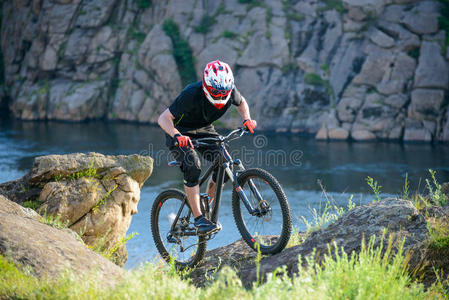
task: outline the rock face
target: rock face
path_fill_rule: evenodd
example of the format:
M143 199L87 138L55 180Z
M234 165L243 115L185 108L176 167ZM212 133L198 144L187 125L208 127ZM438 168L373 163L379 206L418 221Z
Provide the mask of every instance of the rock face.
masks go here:
M110 250L121 241L125 236L130 224L132 216L137 213L137 204L140 199L140 190L146 180L151 174L153 160L149 157L145 157L137 155L123 156L106 156L96 153L87 154L51 155L36 158L33 167L30 172L21 179L0 185L1 192L20 204L32 203L41 214L57 217L71 229L78 233L86 244L100 246ZM114 260L118 265L123 265L127 259L126 247L122 244L114 254ZM104 242L103 246L98 244Z
M112 262L100 255L92 251L78 239L76 233L68 229L60 230L44 224L39 221L40 216L32 210L24 208L0 195L0 255L7 257L16 264L31 268L33 274L37 276L56 277L61 273L68 270L77 275L87 275L93 273L100 276L104 280L110 284L123 275L123 270Z
M304 258L312 255L320 262L328 252L328 246L342 248L348 254L360 252L363 239L366 243L371 237L375 238L374 247L380 247L384 235L383 245L387 244L389 238L393 238L393 245L394 249L405 239L403 247L404 253L410 255L409 270L425 270L426 274L432 276L432 267L442 267L449 263L449 256L436 254L427 249L428 233L426 217L433 216L447 219L448 208L433 208L426 212L419 212L410 201L389 198L381 201L357 207L353 209L338 219L335 223L310 234L300 245L291 247L276 255L265 257L260 262L260 271L259 278L266 278L267 274L284 265L290 275L298 271L298 256L300 255ZM249 287L258 279L254 262L255 253L248 248L244 242L239 241L231 245L208 252L205 261L192 273L193 281L200 286L203 282L202 275L207 271L216 270L222 265L229 265L237 269L240 277L245 286Z
M321 0L289 1L261 1L249 4L238 1L198 1L162 0L144 1L110 0L105 3L99 0L85 1L75 0L59 1L3 1L2 47L9 107L14 116L25 120L48 119L78 121L95 118L155 123L158 116L175 98L188 81L199 79L206 62L219 58L229 63L234 70L237 85L249 102L253 114L259 121L260 129L316 134L323 128L317 138L366 140L380 139L431 141L447 141L447 106L449 74L448 53L444 53L447 34L439 24L443 4L436 0L416 1L376 1L354 0L335 1L335 6ZM436 90L443 95L441 109L436 113L423 113L418 119L408 114L415 109L414 95L419 92L423 98L432 98ZM231 113L223 121L228 126L234 126L239 118ZM179 27L179 34L168 24L169 19ZM337 111L336 117L331 112L335 107ZM434 123L430 129L427 121Z

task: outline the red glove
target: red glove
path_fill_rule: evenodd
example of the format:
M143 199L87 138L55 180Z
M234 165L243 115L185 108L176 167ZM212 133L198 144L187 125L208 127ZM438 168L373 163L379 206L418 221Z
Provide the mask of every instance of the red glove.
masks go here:
M177 141L179 147L189 147L194 148L194 147L190 138L191 137L181 135L179 134L175 134L174 137Z
M243 126L252 133L254 133L254 130L257 126L257 122L254 120L248 119L244 121Z

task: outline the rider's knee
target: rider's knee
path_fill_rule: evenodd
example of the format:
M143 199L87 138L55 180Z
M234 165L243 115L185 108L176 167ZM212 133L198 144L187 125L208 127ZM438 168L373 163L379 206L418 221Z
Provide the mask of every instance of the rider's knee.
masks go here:
M198 166L194 165L186 168L184 168L184 184L189 187L192 187L198 185L201 172L201 168Z

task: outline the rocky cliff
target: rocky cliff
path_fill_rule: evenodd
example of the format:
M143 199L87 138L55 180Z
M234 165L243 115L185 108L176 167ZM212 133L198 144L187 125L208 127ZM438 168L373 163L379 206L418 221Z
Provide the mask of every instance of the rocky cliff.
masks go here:
M137 213L137 205L140 198L140 190L147 178L152 174L153 158L136 155L105 156L97 153L79 154L53 155L37 157L30 172L20 179L0 184L0 193L17 203L34 209L53 223L60 223L60 226L69 228L78 234L87 245L110 254L111 259L119 265L124 265L128 256L124 240L133 215Z
M176 96L185 84L198 78L206 62L218 58L227 62L234 68L237 84L250 103L253 114L263 129L297 133L304 132L315 134L319 138L366 140L379 138L409 141L449 141L448 84L449 80L448 23L449 11L447 2L407 0L289 0L285 1L241 0L214 1L184 0L161 1L157 0L21 0L4 2L1 41L4 61L5 89L9 108L16 117L27 120L46 119L79 121L94 118L148 122L155 122L158 115ZM224 125L233 126L239 122L236 112L231 111Z

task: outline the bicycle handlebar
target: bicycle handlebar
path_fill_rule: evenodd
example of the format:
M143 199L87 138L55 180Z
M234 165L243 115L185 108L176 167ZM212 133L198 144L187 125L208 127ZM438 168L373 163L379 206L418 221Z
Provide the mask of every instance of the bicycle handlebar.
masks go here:
M248 130L243 127L240 127L230 132L228 135L224 136L218 135L220 136L214 137L208 137L196 139L191 140L193 145L196 146L209 146L214 143L222 143L230 141L241 137L244 133L248 131ZM178 147L178 142L177 141L173 144Z

